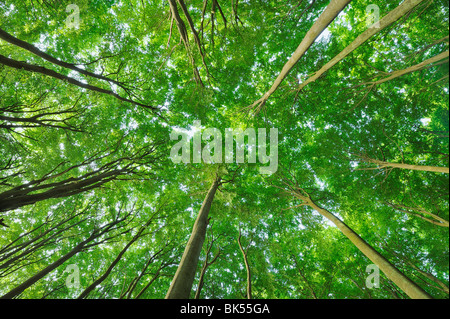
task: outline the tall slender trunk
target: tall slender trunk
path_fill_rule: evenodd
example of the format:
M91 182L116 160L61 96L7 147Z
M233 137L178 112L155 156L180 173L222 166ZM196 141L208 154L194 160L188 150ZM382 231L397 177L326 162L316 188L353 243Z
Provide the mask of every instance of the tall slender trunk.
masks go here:
M447 294L449 294L449 289L448 285L447 285L436 277L430 273L424 271L420 269L416 266L409 262L408 262L412 267L426 278L430 280L439 286L439 287L432 286L446 293Z
M347 56L359 47L364 44L367 40L387 27L402 17L422 2L425 0L405 0L404 2L394 9L388 13L388 14L378 21L376 26L372 26L360 35L348 46L336 56L326 64L312 76L302 83L300 85L297 89L300 90L310 83L315 81L335 65L341 61Z
M424 165L415 165L399 163L393 163L375 160L370 158L369 162L379 165L379 168L391 167L394 168L406 169L422 171L426 171L440 173L444 173L449 174L449 168L447 167L426 166Z
M202 247L205 239L209 213L213 199L220 183L220 178L216 178L212 184L205 198L196 220L189 240L187 244L181 260L172 282L166 295L165 299L188 299L191 291Z
M407 74L417 71L421 70L433 63L437 62L449 57L449 51L446 51L424 61L418 64L412 66L405 69L395 71L388 74L388 76L382 79L375 81L367 83L369 84L375 84L377 85L394 79ZM444 62L448 61L447 59L446 61L442 61Z
M241 236L242 238L241 231L239 232L238 243L239 247L243 255L245 265L246 269L247 277L247 284L246 289L247 299L252 299L252 293L251 274L251 269L249 264L247 254L248 250L249 249L245 250L244 249L241 242Z
M134 104L135 105L140 106L153 111L158 111L159 109L153 106L143 104L139 102L128 99L123 97L111 90L105 89L95 86L87 84L73 78L44 67L20 61L14 60L0 54L0 64L6 65L6 66L20 70L22 69L31 72L38 73L58 79L88 90L105 94L112 96L121 101Z
M63 256L59 259L24 282L1 297L0 299L10 299L16 297L22 293L23 291L31 286L48 274L57 268L72 257L82 251L85 246L99 236L98 232L94 232L93 234L73 248L70 252Z
M37 230L43 226L51 225L47 222L42 224L30 231L24 234L14 241L0 250L0 261L6 261L0 265L0 269L7 268L11 264L25 256L26 256L42 247L52 239L59 235L61 233L75 226L80 223L73 224L59 230L55 233L50 235L47 238L46 236L52 232L76 217L83 213L79 213L71 216L55 225L50 227L37 236L31 239L18 244L13 247L14 242L18 241L18 239L23 238Z
M381 271L403 291L410 297L416 299L431 299L433 298L420 287L407 277L372 247L367 243L349 227L337 217L327 210L317 205L311 200L307 198L306 204L314 209L327 219L334 223L341 232L368 258L376 265L380 268Z
M449 228L449 221L446 220L437 215L426 210L422 208L416 207L410 207L400 204L396 204L388 202L386 204L391 207L397 210L417 217L430 223L441 227L445 227ZM426 216L424 216L420 215L422 214ZM427 216L429 217L424 217Z
M60 258L56 261L45 268L24 282L1 297L0 299L8 299L16 297L21 294L24 290L28 288L60 266L75 255L87 248L91 247L99 244L97 243L90 244L91 242L114 229L114 227L125 220L131 214L127 214L121 218L117 219L103 226L99 229L94 230L92 234L86 239L73 248L70 252Z
M205 259L205 261L201 270L199 281L197 287L197 288L194 299L200 299L200 297L201 291L204 285L204 277L206 273L206 271L208 267L207 259Z
M438 287L431 285L431 286L444 292L449 295L449 289L448 285L443 282L433 275L432 274L422 270L418 267L409 259L406 256L399 254L393 250L389 249L390 252L392 253L405 263L421 274L426 278L430 280L439 286L440 287Z
M123 298L129 299L131 298L133 293L141 279L145 276L148 268L163 251L166 247L168 247L169 243L166 243L165 247L162 248L150 257L138 276L133 279L125 292L121 293L119 299L125 299Z
M88 218L85 218L80 221L59 230L55 233L45 238L33 245L29 247L25 246L25 250L18 254L17 253L21 251L23 247L10 253L4 258L5 262L0 265L0 269L5 269L4 271L6 272L8 268L14 267L21 260L25 259L30 255L46 247L47 245L52 243L62 233L84 222Z
M0 194L0 212L11 210L36 203L36 202L46 200L52 198L58 198L71 196L97 188L108 182L113 180L125 172L121 170L112 170L85 179L84 176L76 178L72 177L60 182L35 186L14 191L7 191ZM45 189L49 189L40 193L28 194L31 192Z
M204 277L209 266L210 266L217 260L220 255L221 251L219 249L219 251L215 257L209 263L208 258L212 248L213 243L213 241L207 251L204 263L202 267L198 284L194 299L200 299L201 291L204 285Z
M162 265L157 271L150 281L146 284L136 296L134 299L139 299L150 286L160 277L161 271L164 266Z
M339 14L350 2L352 0L332 0L311 28L306 34L302 41L289 60L283 67L280 73L269 90L265 93L263 97L254 103L253 103L252 107L258 106L262 107L270 96L275 92L291 70L311 46L317 38Z
M152 222L154 217L155 217L156 213L155 212L146 223L146 224L142 226L136 234L125 246L120 252L105 272L105 273L96 280L79 295L78 299L86 298L89 294L108 277L114 268L119 262L130 247L139 239L143 236L143 233Z

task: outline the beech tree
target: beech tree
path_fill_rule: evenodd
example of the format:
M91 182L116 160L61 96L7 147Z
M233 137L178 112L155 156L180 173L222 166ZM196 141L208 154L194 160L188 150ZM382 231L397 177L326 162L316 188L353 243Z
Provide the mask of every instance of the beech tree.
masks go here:
M0 239L0 294L1 298L44 299L368 299L449 298L449 74L449 3L443 0L388 0L370 1L328 0L245 1L203 0L120 0L76 1L77 10L67 13L65 1L3 0L0 4ZM181 133L187 141L183 163L175 163L170 156L176 143L172 133ZM268 148L249 131L278 129L277 144ZM277 149L277 172L262 174L265 161ZM247 133L246 138L223 143L230 131ZM218 149L232 145L234 153ZM237 149L244 150L241 162Z
M192 232L174 278L172 283L166 296L166 299L188 299L191 291L198 263L201 250L205 239L208 222L208 217L215 194L221 181L221 178L217 176L214 180L205 198L193 227Z

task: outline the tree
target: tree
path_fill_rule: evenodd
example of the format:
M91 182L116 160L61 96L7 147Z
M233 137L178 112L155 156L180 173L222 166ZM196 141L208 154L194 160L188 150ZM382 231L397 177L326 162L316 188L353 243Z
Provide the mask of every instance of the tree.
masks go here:
M252 299L252 294L251 275L251 270L248 259L248 250L251 244L251 240L249 245L248 245L245 250L242 245L241 240L242 235L241 230L239 230L238 243L243 256L244 261L247 274L247 282L246 291L247 299Z
M61 163L50 172L46 174L41 178L22 185L16 186L0 194L0 211L6 211L33 204L40 201L52 198L57 198L75 195L80 193L89 191L111 181L115 180L123 176L130 176L133 174L139 174L139 168L144 165L148 165L154 160L153 155L156 149L157 145L148 149L142 149L137 153L130 156L120 157L112 161L106 163L93 171L78 177L72 177L57 181L54 180L82 166L86 166L97 162L111 154L99 154L86 160L80 164L74 165L58 173L53 172L65 163ZM115 149L110 153L115 153Z
M124 226L120 225L130 214L125 214L124 216L119 218L112 222L105 225L99 229L95 229L86 239L82 241L66 254L53 263L49 265L44 269L40 271L36 274L1 297L3 299L7 299L16 297L23 292L23 291L31 286L55 269L71 258L85 249L99 244L99 242L92 242L96 239L118 228L117 226L122 227Z
M220 256L221 252L221 251L220 247L218 251L215 255L211 260L209 260L209 256L213 247L214 243L220 238L220 234L219 236L215 238L211 238L208 245L207 244L207 249L204 263L203 264L201 269L197 287L194 299L200 299L201 293L201 291L204 285L204 280L207 269L213 264L215 263Z
M199 258L202 247L205 239L208 222L208 217L215 194L221 181L220 177L216 176L203 202L193 227L191 236L187 244L176 273L170 286L165 299L187 299L190 295Z
M387 277L391 280L412 298L420 299L432 297L403 274L393 265L368 244L357 234L341 220L329 211L317 205L311 197L311 195L294 183L291 185L288 184L288 192L303 202L296 207L298 207L306 205L311 207L333 223L354 244L366 256L385 273Z
M427 298L448 299L449 256L449 88L448 83L449 3L443 0L316 1L130 0L78 0L67 13L65 1L2 0L0 4L0 250L0 296L28 299L50 298L131 299L195 298L216 299L387 299ZM277 143L264 150L258 138L254 146L251 133L242 140L233 137L233 159L222 150L229 133L278 129ZM176 141L169 138L179 132L189 139L189 163L174 163L170 156ZM367 268L375 263L381 271L377 290L371 287ZM261 173L269 154L278 171L270 175ZM75 286L68 271L77 268L82 275ZM243 150L243 161L237 161L237 147ZM220 135L207 136L211 129Z

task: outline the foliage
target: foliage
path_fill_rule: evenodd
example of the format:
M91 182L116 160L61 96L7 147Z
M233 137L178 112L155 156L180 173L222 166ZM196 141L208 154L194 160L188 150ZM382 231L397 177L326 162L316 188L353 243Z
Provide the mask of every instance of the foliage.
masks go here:
M234 181L220 186L212 205L208 230L191 296L194 296L204 259L220 255L206 270L200 298L246 298L246 266L237 241L240 229L252 272L253 298L330 298L404 298L408 297L382 274L379 289L366 288L366 267L371 263L334 225L307 206L289 209L299 202L278 188L282 176L291 175L323 207L334 213L399 269L435 298L448 298L448 292L429 276L449 286L449 228L436 226L419 217L395 208L394 204L431 212L448 221L448 174L402 169L375 169L360 156L396 163L449 167L449 146L448 59L377 85L370 84L392 72L408 68L448 50L448 0L424 1L406 16L371 38L320 78L299 92L297 86L333 58L367 28L367 6L374 1L352 1L308 50L256 117L247 108L268 90L282 68L330 1L199 1L185 1L200 41L199 45L179 5L178 10L186 26L188 46L184 45L167 1L143 0L76 0L80 13L80 28L68 28L66 6L74 1L4 0L0 3L0 29L58 59L111 80L105 81L57 65L0 38L0 56L36 65L137 102L157 107L158 112L42 74L0 65L0 221L9 227L0 226L0 296L5 294L66 254L97 229L129 212L123 226L96 240L96 244L81 251L18 295L22 298L75 298L110 267L115 258L151 216L155 218L140 238L133 243L107 277L87 298L164 298L179 263L199 210L216 172ZM175 164L168 158L173 144L168 135L175 129L188 129L199 119L203 128L278 128L279 171L270 177L259 174L259 164ZM29 195L42 194L46 185L101 173L106 164L108 170L123 170L121 175L68 196L49 196L19 208L2 210L2 195L18 188L28 190ZM67 265L77 265L81 276L80 287L67 287ZM381 0L376 2L382 17L403 1ZM217 237L207 257L207 244ZM143 150L154 150L148 157Z

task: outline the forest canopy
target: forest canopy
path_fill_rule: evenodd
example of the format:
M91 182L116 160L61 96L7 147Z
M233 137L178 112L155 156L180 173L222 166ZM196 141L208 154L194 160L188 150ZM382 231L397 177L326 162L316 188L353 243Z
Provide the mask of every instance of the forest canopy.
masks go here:
M449 2L445 0L230 0L0 0L0 298L50 299L368 299L449 298Z

